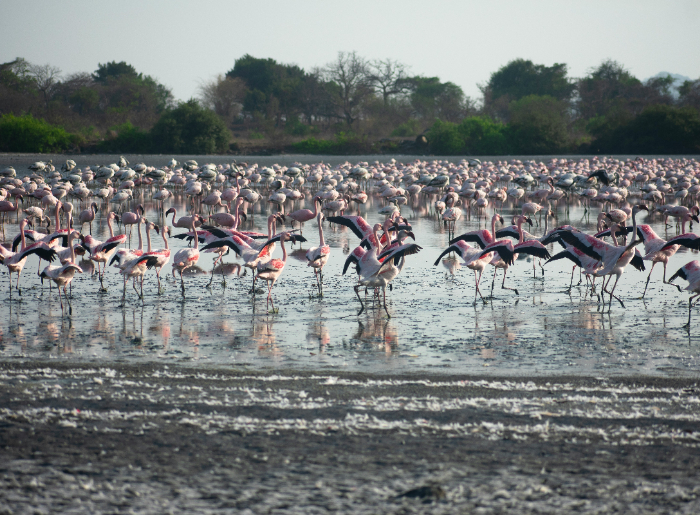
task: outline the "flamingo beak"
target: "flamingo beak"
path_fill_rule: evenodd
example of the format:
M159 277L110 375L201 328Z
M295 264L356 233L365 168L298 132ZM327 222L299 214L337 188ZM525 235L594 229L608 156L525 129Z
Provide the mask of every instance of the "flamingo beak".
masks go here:
M533 222L531 219L532 218L527 217L526 220L526 221L532 228Z

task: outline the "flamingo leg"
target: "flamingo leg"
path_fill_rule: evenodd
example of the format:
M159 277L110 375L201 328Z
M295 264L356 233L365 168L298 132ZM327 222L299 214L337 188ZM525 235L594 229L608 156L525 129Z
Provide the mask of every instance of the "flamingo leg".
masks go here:
M519 295L518 290L515 288L509 288L504 285L507 273L507 269L504 269L504 274L502 284L502 289L506 289L514 291L516 295Z
M612 300L614 298L619 301L621 305L623 308L625 307L623 301L618 297L614 295L614 291L619 279L619 276L616 276L616 280L612 288L609 293L610 295L609 305L609 309L610 309ZM611 279L613 277L610 277L610 281ZM605 292L605 287L604 290Z
M359 294L359 291L358 291L361 286L360 284L359 284L354 287L354 288L356 295L361 304L361 309L358 313L358 316L364 311L365 307L363 302Z
M652 262L652 266L649 274L648 275L643 293L641 297L643 299L647 290L648 285L655 265L656 265L656 261ZM665 278L665 266L664 268L664 280ZM666 282L665 279L664 282Z
M485 301L480 291L479 286L482 271L481 270L477 276L477 273L475 269L474 271L475 285L475 295L473 304L476 304L477 296L477 294L481 297L482 301L486 302Z
M389 314L386 302L386 286L384 286L383 289L384 304L384 308L388 318L391 318L390 314Z
M696 294L696 295L690 297L689 300L689 310L688 323L683 326L683 328L686 328L689 332L690 327L692 303L693 299L694 299L700 295L700 294Z
M491 293L490 295L492 299L493 298L493 294L495 282L495 280L497 272L497 268L495 266L494 268L494 275L492 280Z
M183 277L183 270L185 269L181 269L180 271L181 285L181 289L183 297L184 297L185 293L185 289Z

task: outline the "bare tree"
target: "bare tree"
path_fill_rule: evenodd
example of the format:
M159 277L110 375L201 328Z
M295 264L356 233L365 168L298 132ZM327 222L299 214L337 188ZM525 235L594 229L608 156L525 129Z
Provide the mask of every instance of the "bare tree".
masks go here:
M227 124L231 124L240 113L242 108L242 103L247 89L244 81L238 78L227 78L222 75L218 75L217 78L207 83L202 84L199 88L200 98L204 106L212 110L224 120Z
M369 78L371 83L379 92L382 96L385 108L386 107L390 96L402 93L408 91L409 87L406 81L408 77L408 68L403 64L390 59L384 60L375 60L368 64Z
M362 103L373 91L369 77L367 62L354 52L339 52L336 60L328 64L324 70L324 76L331 84L331 95L332 101L350 128L358 117L359 109Z
M50 102L59 89L61 69L47 64L45 65L29 65L29 73L36 85L37 90L42 94L46 108L48 109Z

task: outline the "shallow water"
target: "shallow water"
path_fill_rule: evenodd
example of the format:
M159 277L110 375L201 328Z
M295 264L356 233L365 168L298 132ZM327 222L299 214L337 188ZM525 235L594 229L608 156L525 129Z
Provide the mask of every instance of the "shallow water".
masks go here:
M315 280L304 259L305 250L319 242L316 221L305 224L304 234L310 241L293 249L284 272L272 293L278 314L266 314L265 294L248 295L252 276L227 275L225 289L218 274L208 288L213 257L203 253L198 265L204 270L185 276L186 294L184 299L167 266L163 269L165 292L158 296L154 272L146 274L144 302L139 301L129 285L126 304L121 306L122 280L114 269L108 269L105 280L109 292L100 294L98 277L91 275L89 263L83 262L85 273L73 279L72 315L62 315L56 292L38 281L36 256L29 259L21 279L22 295L13 292L9 302L7 271L3 266L0 293L5 301L0 314L0 359L30 357L80 361L190 363L267 370L273 369L344 370L392 374L412 371L502 375L543 374L696 376L700 370L700 337L681 328L687 320L687 295L661 283L661 266L656 266L645 302L639 299L648 273L627 268L616 289L626 308L615 302L609 314L581 285L566 295L572 267L562 260L548 264L543 278L539 271L534 279L531 260L518 260L509 271L505 285L517 288L520 295L501 289L499 272L493 301L475 304L473 271L432 264L447 244L449 236L430 210L435 198L424 196L415 205L402 207L402 213L411 221L421 253L407 258L407 264L387 296L390 319L374 305L358 316L359 304L353 291L355 272L340 275L348 251L359 243L349 229L324 225L324 235L333 252L324 272L324 298L315 297ZM557 226L568 222L591 232L596 218L584 224L582 205L572 205L568 217L564 205L557 207ZM244 228L263 230L271 205L259 204ZM360 211L371 224L384 219L377 212L382 202L372 198ZM638 222L651 224L661 236L672 237L676 229L664 230L660 217L642 214ZM681 250L669 262L668 277L697 254ZM458 221L456 234L485 227L485 218ZM148 220L163 223L154 203L137 196L132 204L144 203ZM93 235L102 240L107 236L106 210L100 209L100 224L93 224ZM5 226L5 237L12 238L19 230L14 215ZM80 165L114 161L92 156L76 160ZM162 165L170 157L152 156L143 159L147 164ZM170 205L178 208L178 217L184 213L184 199L178 194ZM485 271L481 290L487 292L493 271ZM295 158L255 158L289 165ZM517 210L507 204L502 212L507 221ZM287 202L288 212L308 205ZM180 240L170 238L171 249L185 246ZM153 233L153 246L162 247L162 239ZM231 254L224 260L228 264L241 262ZM0 165L12 164L20 171L16 159L8 159ZM550 248L552 254L559 251L558 245ZM26 164L34 160L20 155ZM530 232L542 234L542 226ZM700 313L694 312L694 327Z

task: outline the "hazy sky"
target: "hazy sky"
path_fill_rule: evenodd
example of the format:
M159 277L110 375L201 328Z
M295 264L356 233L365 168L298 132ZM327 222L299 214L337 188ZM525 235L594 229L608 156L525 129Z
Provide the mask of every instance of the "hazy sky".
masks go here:
M57 65L64 73L93 72L101 62L125 61L171 88L176 98L184 100L197 95L198 85L232 69L235 60L245 54L296 64L307 70L333 61L339 51L355 51L369 59L394 59L407 64L414 75L434 76L460 85L468 96L479 98L478 84L487 82L491 74L511 60L522 57L538 64L568 63L570 76L579 77L608 58L618 61L641 80L663 71L700 79L700 0L565 1L431 0L409 1L262 1L202 0L197 2L179 1L120 0L112 1L0 0L2 27L0 63L23 57L32 63Z

